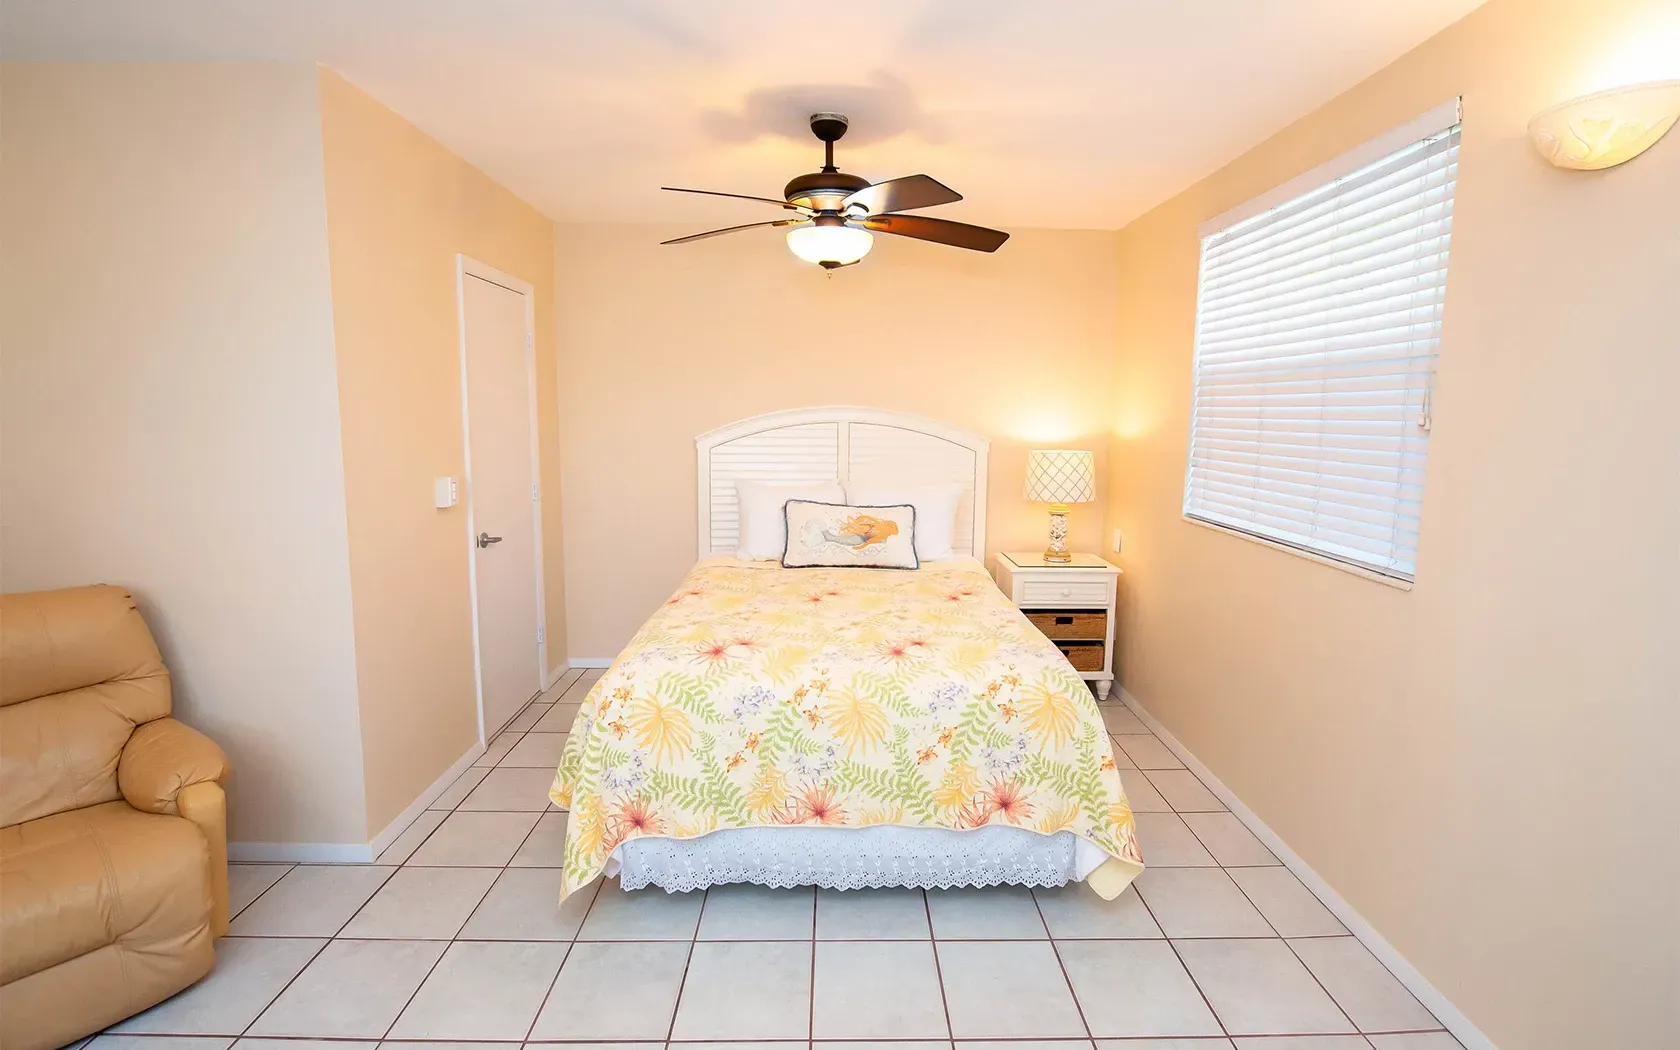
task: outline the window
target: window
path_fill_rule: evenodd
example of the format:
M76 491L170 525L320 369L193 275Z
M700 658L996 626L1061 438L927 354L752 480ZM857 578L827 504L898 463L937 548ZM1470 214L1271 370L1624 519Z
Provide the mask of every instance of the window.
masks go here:
M1186 517L1409 583L1414 576L1430 422L1430 402L1441 330L1459 141L1457 101L1203 227L1196 325L1194 395L1184 505Z

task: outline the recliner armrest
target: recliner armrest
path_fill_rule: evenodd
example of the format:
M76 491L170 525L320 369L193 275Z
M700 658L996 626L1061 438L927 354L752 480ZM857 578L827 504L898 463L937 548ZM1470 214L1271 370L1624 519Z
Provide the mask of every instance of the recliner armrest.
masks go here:
M231 769L223 751L205 735L174 719L165 717L140 725L131 736L119 758L118 785L126 801L136 809L152 813L179 815L178 796L182 789L193 784L223 781Z

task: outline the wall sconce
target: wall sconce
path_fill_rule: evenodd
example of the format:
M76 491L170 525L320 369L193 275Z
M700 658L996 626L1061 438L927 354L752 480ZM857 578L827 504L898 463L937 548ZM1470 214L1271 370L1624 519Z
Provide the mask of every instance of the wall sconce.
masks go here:
M1539 153L1554 166L1578 170L1596 170L1619 165L1639 155L1660 139L1680 117L1680 79L1629 86L1579 97L1548 109L1533 117L1528 127L1528 136Z

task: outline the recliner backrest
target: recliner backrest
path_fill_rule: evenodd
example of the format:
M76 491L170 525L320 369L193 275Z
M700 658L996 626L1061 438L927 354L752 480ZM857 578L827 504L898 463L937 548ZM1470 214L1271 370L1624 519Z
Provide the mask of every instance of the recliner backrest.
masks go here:
M116 775L120 755L135 727L171 713L171 683L154 640L128 591L116 586L95 586L0 596L0 827L121 798Z

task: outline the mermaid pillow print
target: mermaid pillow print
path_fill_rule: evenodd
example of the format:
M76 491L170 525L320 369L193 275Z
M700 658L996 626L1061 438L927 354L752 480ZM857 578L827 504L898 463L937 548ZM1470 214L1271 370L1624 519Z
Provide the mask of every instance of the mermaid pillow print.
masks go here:
M856 567L914 569L919 567L914 544L915 508L909 504L886 506L851 506L792 499L785 506L788 542L782 561L783 567Z

